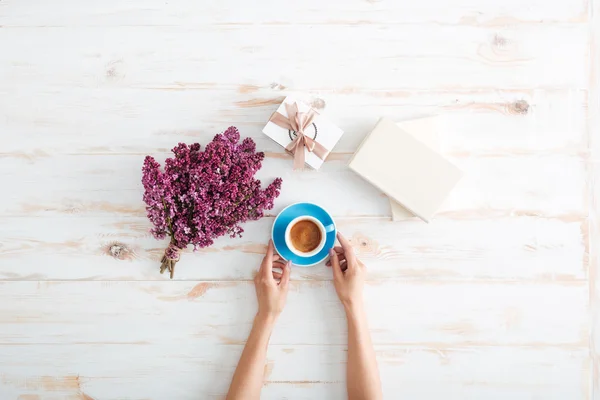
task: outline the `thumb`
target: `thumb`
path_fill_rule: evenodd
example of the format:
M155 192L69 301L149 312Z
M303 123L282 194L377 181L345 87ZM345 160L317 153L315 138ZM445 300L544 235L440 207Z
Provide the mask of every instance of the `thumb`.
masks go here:
M341 269L339 261L338 256L334 249L333 248L329 250L330 258L331 263L333 271L334 279L339 279L342 277L343 273Z
M280 282L280 287L284 289L287 289L288 284L289 284L291 272L291 261L288 261L285 265L283 269L282 276Z

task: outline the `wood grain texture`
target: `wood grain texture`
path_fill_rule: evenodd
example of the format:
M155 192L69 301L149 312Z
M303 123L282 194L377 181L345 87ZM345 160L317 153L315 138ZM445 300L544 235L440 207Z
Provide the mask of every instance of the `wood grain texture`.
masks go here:
M259 3L257 7L238 7L239 3L234 0L226 0L217 4L196 2L192 0L179 0L166 3L158 0L135 0L124 4L117 0L106 1L101 4L86 5L68 0L60 0L55 3L55 7L43 2L35 3L35 8L29 3L10 1L3 4L4 12L0 14L0 24L8 27L20 26L185 26L238 24L243 25L254 25L258 22L269 25L293 24L298 25L304 24L334 26L342 24L399 24L432 23L454 25L473 25L494 26L564 22L585 22L588 15L587 2L583 0L558 0L550 2L539 0L506 0L501 3L491 0L453 0L453 7L440 7L440 0L429 0L413 4L378 1L360 1L346 2L342 0L323 2L316 0L308 0L301 4L282 5L275 2Z
M193 336L201 338L204 344L243 344L255 314L256 300L252 282L121 282L1 282L0 315L4 330L0 334L0 343L20 345L75 343L160 343L164 341L182 342ZM587 348L589 333L588 306L588 288L586 282L575 282L571 284L510 282L506 283L434 282L407 282L391 280L384 282L371 282L365 288L366 306L370 314L370 325L373 341L378 344L438 344L443 346L464 345L496 346L509 345L533 347ZM332 282L293 281L289 295L289 301L271 338L271 344L346 345L346 328L343 309L336 296ZM43 332L36 331L35 326L44 326ZM382 309L393 310L393 314L383 313ZM391 318L399 323L391 323Z
M590 71L589 75L590 93L589 108L597 112L590 112L587 130L589 139L590 159L588 167L590 184L588 193L590 204L589 223L588 223L590 270L589 279L592 335L590 339L590 350L592 362L592 391L594 400L600 400L600 248L598 244L600 237L600 115L600 75L598 71L600 64L600 1L595 0L590 3L591 24L590 29Z
M280 147L261 132L266 120L277 107L271 104L243 107L238 104L278 99L289 93L304 98L307 102L322 105L327 116L345 131L334 152L352 153L381 116L399 120L440 113L444 120L440 127L441 148L446 152L466 155L470 153L505 154L557 153L586 154L587 92L582 90L558 89L491 90L450 88L410 90L371 89L355 81L349 88L329 90L313 89L307 92L265 83L249 94L245 84L218 85L192 90L150 90L109 87L80 88L72 87L67 91L57 90L41 93L41 87L20 87L9 96L0 98L4 118L0 120L0 134L14 133L23 139L4 141L0 154L2 158L19 158L31 163L54 155L105 155L167 153L177 141L197 141L205 143L234 122L244 135L252 137L261 149L283 157Z
M315 201L328 208L369 268L366 298L386 399L600 399L600 293L598 243L600 236L600 97L598 0L425 0L417 3L380 0L278 2L261 0L252 7L240 1L144 0L88 2L74 1L0 0L0 305L0 398L21 400L160 399L223 399L256 309L251 280L265 247L274 215L290 202ZM235 125L267 153L260 179L284 178L283 192L270 216L248 225L242 239L220 238L212 248L185 253L172 283L158 273L158 261L166 243L152 239L141 199L141 162L148 153L163 161L177 141L205 143L229 125ZM345 397L346 326L332 286L330 269L322 266L293 269L289 302L270 343L262 398L324 399ZM346 162L380 116L399 120L441 114L440 139L441 152L466 173L429 226L415 219L393 224L386 196L346 169ZM320 110L346 132L320 171L291 172L291 159L260 130L285 95L298 96Z
M145 210L142 201L141 168L143 156L118 155L90 156L83 155L42 158L32 163L20 158L0 159L3 169L2 180L7 186L20 188L0 197L0 216L37 216L75 214L83 216L145 216ZM464 176L440 210L441 214L500 214L523 213L532 215L581 217L585 215L586 195L585 187L586 171L584 158L574 155L555 154L497 156L475 155L448 158L464 171ZM390 216L389 201L383 194L347 168L348 155L326 162L320 170L301 173L291 170L291 158L284 153L268 158L258 176L268 182L278 175L284 179L282 194L277 200L273 214L299 199L319 203L336 216ZM166 155L159 157L161 164Z
M0 389L6 395L42 394L44 399L85 394L95 398L144 397L140 393L152 393L152 397L166 398L168 393L178 398L223 396L251 323L254 306L253 286L249 283L177 282L173 283L93 282L13 282L0 284L0 312L3 328L0 334L0 349L5 356L0 363L3 373ZM405 284L388 282L367 286L368 310L387 397L400 393L418 396L433 396L447 390L451 398L491 395L495 399L510 394L523 399L533 393L559 399L563 396L583 396L589 373L587 350L587 288L585 284L567 286L514 284ZM289 303L271 339L265 396L277 398L291 392L302 398L313 396L335 397L344 393L345 329L342 310L330 283L293 282ZM383 308L394 308L394 318L402 323L390 325L388 315L377 311ZM21 355L17 364L10 361L16 353ZM44 326L42 333L31 329L35 326ZM483 369L490 359L498 361ZM431 388L431 379L440 384ZM432 303L432 297L445 300ZM543 311L548 308L555 310L553 314ZM165 370L178 373L164 374Z
M43 88L40 94L48 96L54 91L73 86L84 88L125 87L153 90L201 89L212 86L234 86L240 84L265 85L281 76L283 85L294 90L320 89L331 90L356 86L356 76L362 76L371 89L397 89L430 87L509 88L552 87L586 88L588 28L583 24L508 26L499 31L497 27L443 26L432 24L406 25L394 30L371 25L335 26L336 44L321 39L333 34L329 25L299 26L284 24L277 26L257 24L219 28L200 25L196 28L170 27L70 27L44 28L44 36L38 33L40 28L3 28L0 44L5 51L0 62L0 69L6 70L6 88L12 93ZM252 69L252 80L239 82L239 68ZM314 57L327 59L327 68L314 61ZM25 46L10 46L17 40ZM35 77L36 84L31 85L31 77ZM570 43L567 47L555 43ZM53 56L39 58L44 54Z
M201 339L194 338L186 342L154 344L105 344L57 346L52 345L21 346L1 345L0 352L8 357L0 360L2 375L0 389L6 398L25 399L75 399L98 398L102 399L143 398L148 392L155 398L198 399L222 399L242 349L242 345L225 345L205 346ZM533 393L545 399L585 398L590 369L586 349L491 347L443 347L439 346L375 345L382 376L385 397L472 399L529 399ZM270 345L268 352L269 366L262 398L286 398L293 394L297 399L343 398L345 394L345 372L346 350L341 346ZM54 359L52 367L39 360ZM9 360L20 359L19 366ZM488 366L489 359L499 360ZM530 381L532 376L538 377L535 382Z
M586 220L577 218L542 218L534 216L503 217L482 221L478 215L464 217L439 218L428 226L417 219L403 222L401 227L387 218L337 218L337 224L355 246L357 253L369 265L369 280L384 281L389 279L445 281L536 281L569 283L587 280ZM66 216L42 218L0 218L5 239L0 247L0 280L50 280L55 279L98 280L161 280L169 278L157 273L162 254L168 243L157 241L148 233L148 221L144 218L80 218L76 213ZM274 218L265 218L261 221L246 224L244 237L240 239L221 238L210 248L186 252L177 267L175 279L226 280L251 280L264 252ZM291 275L294 280L332 280L331 270L322 265L311 268L294 268ZM52 239L48 238L45 227L53 226Z

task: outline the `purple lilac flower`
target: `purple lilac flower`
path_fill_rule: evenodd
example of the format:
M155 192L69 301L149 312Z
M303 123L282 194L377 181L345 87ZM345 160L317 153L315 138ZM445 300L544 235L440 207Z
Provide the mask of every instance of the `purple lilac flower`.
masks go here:
M240 224L249 220L256 220L264 216L264 210L270 210L280 191L282 181L279 177L262 190L260 180L254 179L254 175L261 168L265 153L257 152L253 139L246 138L240 143L240 134L236 127L231 127L221 134L217 134L202 152L201 146L196 143L189 146L181 142L171 150L175 156L165 161L164 172L160 168L160 164L149 155L144 159L142 182L145 190L143 198L149 219L154 226L150 231L156 239L163 239L168 235L172 239L165 253L161 272L168 268L172 276L175 263L179 258L179 252L190 244L196 249L210 246L216 238L227 234L232 237L241 236L243 229Z

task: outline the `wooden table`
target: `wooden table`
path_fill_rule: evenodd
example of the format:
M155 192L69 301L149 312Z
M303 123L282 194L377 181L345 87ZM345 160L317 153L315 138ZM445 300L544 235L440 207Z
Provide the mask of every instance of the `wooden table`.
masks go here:
M367 1L349 0L257 1L131 0L77 1L3 0L0 9L0 398L26 400L69 399L223 399L257 307L251 279L264 252L274 214L293 201L314 201L328 208L370 269L365 299L387 399L600 399L598 245L600 238L600 84L598 0L481 0ZM219 239L212 248L184 254L173 281L157 272L164 243L152 239L141 196L141 164L146 153L164 160L177 142L206 142L229 125L235 125L268 154L260 177L283 177L283 191L270 217L247 225L243 239ZM346 326L326 266L295 269L288 304L270 341L263 393L265 399L340 399L345 397ZM443 153L466 173L431 225L414 219L394 224L386 197L346 168L347 160L380 116L399 120L440 113L448 119L440 134ZM346 132L320 172L293 172L291 158L260 132L271 113L287 94L304 96Z

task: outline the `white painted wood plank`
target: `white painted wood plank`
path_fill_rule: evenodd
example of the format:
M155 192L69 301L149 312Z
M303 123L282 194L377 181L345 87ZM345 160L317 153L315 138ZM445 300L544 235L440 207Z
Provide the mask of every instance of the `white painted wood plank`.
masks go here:
M443 212L453 212L486 209L511 211L526 210L535 216L538 212L544 215L579 214L585 210L586 202L584 189L586 176L585 160L581 157L542 155L539 156L487 157L472 157L465 158L449 157L465 174L439 211Z
M600 400L600 275L600 249L598 243L600 236L600 137L597 132L600 125L599 115L595 115L590 122L590 149L592 156L590 163L590 185L589 189L590 207L588 223L588 235L589 273L591 321L592 333L590 340L590 353L592 361L593 375L591 382L593 389L593 400ZM595 87L593 92L597 96L600 92L600 83L597 76L594 82ZM596 106L600 105L599 99L595 99L591 104ZM600 29L596 34L596 40L600 38ZM595 49L597 53L600 42L598 42ZM592 65L598 65L598 60Z
M142 198L141 171L144 155L46 156L32 161L21 158L0 158L0 177L6 187L19 189L8 191L0 198L0 216L52 216L75 213L85 216L113 215L128 216L146 216ZM523 214L577 218L585 214L585 160L579 156L546 154L542 155L479 156L473 155L447 157L465 173L463 177L440 209L440 213L460 217L466 214L486 215L503 214ZM291 159L286 153L274 153L263 162L263 168L257 176L267 183L277 176L283 177L282 191L271 214L276 214L284 207L299 200L319 203L335 216L390 216L388 198L346 167L350 155L332 155L319 171L298 172L292 170ZM167 155L162 153L156 157L162 163Z
M439 126L442 151L465 155L474 152L498 153L587 152L586 126L587 116L587 92L578 90L463 90L459 89L437 90L373 90L366 84L354 82L353 87L337 90L312 90L308 93L287 88L283 89L276 83L272 89L269 81L259 85L219 85L187 90L159 90L125 89L115 87L71 88L67 91L49 89L40 86L20 87L9 96L0 96L0 136L3 140L0 157L15 157L33 160L57 154L141 154L169 151L178 141L207 143L217 133L233 124L238 126L243 136L253 137L260 149L270 152L282 152L281 148L260 131L285 94L291 94L324 109L324 114L344 130L345 134L335 148L335 152L352 153L381 116L400 120L435 114L443 114L443 123ZM8 83L0 81L0 89Z
M481 220L476 217L452 220L441 218L428 225L417 219L397 223L384 219L338 218L338 227L353 243L357 253L369 268L369 279L376 282L399 278L408 281L469 281L484 282L492 280L557 281L568 283L587 280L587 243L586 220L547 219L527 216ZM156 241L148 232L150 226L146 218L130 218L108 217L82 219L76 215L44 218L0 218L1 233L0 246L0 280L163 280L169 277L158 273L159 261L168 241ZM176 269L175 280L249 280L262 259L273 219L265 218L260 221L246 224L244 237L240 239L220 238L212 247L184 254ZM294 268L291 275L293 280L332 280L331 270L321 265L309 268Z
M203 347L218 344L243 344L256 311L254 286L252 282L6 282L0 283L0 317L3 327L0 336L1 344L94 344L145 343L150 344L191 340L190 336L201 338ZM557 283L456 283L387 281L366 284L365 297L373 341L378 344L447 345L475 345L484 346L509 345L533 347L555 345L570 348L587 348L589 339L588 288L586 283L561 284ZM342 345L346 343L346 328L343 310L331 282L307 282L293 281L286 308L271 339L271 344Z
M46 91L77 87L105 87L159 89L185 89L210 85L265 84L275 81L296 90L319 89L337 89L357 86L357 82L367 83L371 89L444 88L448 87L485 88L509 87L513 88L552 87L582 89L587 87L587 27L583 25L536 25L515 27L491 28L421 24L400 26L390 29L368 25L348 26L294 25L266 26L258 24L246 26L232 26L224 29L202 26L194 28L165 27L63 28L3 28L0 32L0 48L3 54L0 64L4 89L10 95L28 87L43 87ZM334 45L323 37L338 38ZM248 77L240 83L240 76ZM327 60L325 64L314 60Z
M224 396L241 350L241 345L204 346L201 339L192 337L176 343L115 345L62 345L0 346L2 378L0 382L0 395L7 399L30 395L45 399L82 399L84 395L97 399L165 399L219 399ZM385 397L394 398L428 399L432 398L463 399L585 399L590 394L586 386L590 371L588 356L585 349L490 347L424 347L379 345L376 349ZM270 345L261 399L278 399L292 397L296 399L345 398L345 346L314 346ZM165 329L164 333L167 339L170 332Z
M200 24L312 24L338 25L343 24L384 24L432 22L444 24L501 26L520 23L585 22L587 18L586 2L582 0L556 0L551 2L540 0L506 0L501 3L493 0L454 0L451 7L441 0L429 0L416 3L364 1L326 1L311 0L290 4L266 0L254 2L252 7L240 6L239 1L231 0L215 2L180 0L166 2L157 0L142 0L123 2L116 0L87 4L72 0L56 0L52 6L44 1L22 1L10 0L0 4L0 26L86 26L157 25L196 26Z
M600 400L600 248L598 244L600 239L600 111L600 75L598 71L600 64L600 1L592 0L588 6L592 17L590 24L590 36L589 109L591 110L588 122L587 130L590 155L588 167L589 175L588 195L589 199L589 236L588 240L589 264L590 302L592 335L590 339L590 351L592 362L592 374L591 385L593 389L592 400Z

